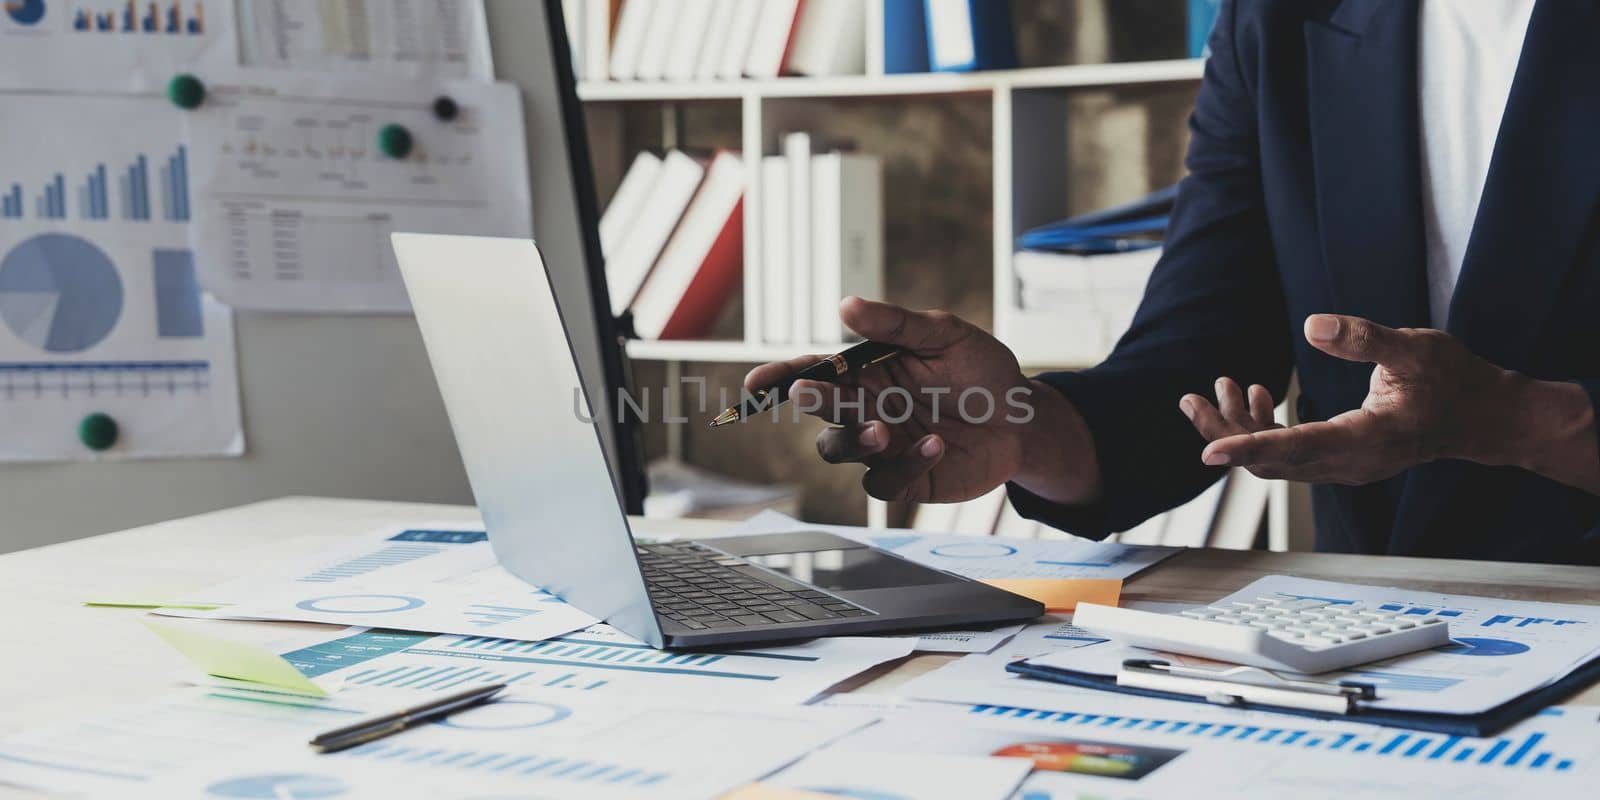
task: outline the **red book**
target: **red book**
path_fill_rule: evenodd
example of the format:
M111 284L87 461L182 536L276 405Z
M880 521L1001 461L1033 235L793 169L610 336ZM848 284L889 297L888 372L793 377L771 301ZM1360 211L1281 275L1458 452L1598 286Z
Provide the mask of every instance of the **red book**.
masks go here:
M720 150L714 157L704 179L632 306L635 328L641 337L649 339L692 339L706 336L722 309L741 286L743 267L743 229L742 216L745 175L739 154Z

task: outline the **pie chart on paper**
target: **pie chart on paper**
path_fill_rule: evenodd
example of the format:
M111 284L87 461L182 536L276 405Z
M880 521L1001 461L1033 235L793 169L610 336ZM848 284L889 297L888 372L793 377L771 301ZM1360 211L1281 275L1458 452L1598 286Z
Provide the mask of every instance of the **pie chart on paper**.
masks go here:
M46 9L44 0L5 0L4 9L13 21L20 25L29 26L35 25L43 18Z
M0 262L0 319L18 338L41 350L53 353L76 353L92 348L108 336L121 317L124 297L122 282L113 263L103 251L85 239L65 234L51 233L27 239L10 250Z
M331 776L310 774L280 773L274 774L252 775L229 779L211 785L206 789L208 796L233 800L321 800L345 795L349 789L343 782Z

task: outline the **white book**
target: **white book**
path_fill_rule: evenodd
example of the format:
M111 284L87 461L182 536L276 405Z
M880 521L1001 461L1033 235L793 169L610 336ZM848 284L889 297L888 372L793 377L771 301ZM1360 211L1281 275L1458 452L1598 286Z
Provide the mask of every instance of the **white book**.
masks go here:
M837 153L818 154L812 158L812 248L812 342L836 344L858 337L843 327L837 312L842 299L851 295L881 301L884 293L882 182L880 162L872 156Z
M794 26L793 43L789 50L785 73L814 76L854 75L863 74L865 67L865 14L862 3L852 0L805 0Z
M760 220L761 228L762 337L767 343L787 345L795 342L791 318L791 291L789 233L790 224L788 163L783 155L775 155L762 158Z
M713 0L709 19L691 79L695 81L710 81L715 80L726 51L730 45L729 36L736 14L737 0Z
M585 19L584 7L585 0L562 0L561 5L563 18L575 80L586 80L586 62L582 52L588 41L584 31Z
M621 7L613 41L609 71L611 78L620 81L629 81L637 79L639 62L648 31L656 0L626 0Z
M688 82L693 80L702 51L707 46L707 34L715 4L714 0L681 0L680 17L673 27L674 33L670 42L665 62L664 76L667 81Z
M783 140L784 153L789 169L789 277L792 337L795 344L804 345L811 343L813 334L811 305L812 279L811 232L811 138L807 132L794 132L786 135Z
M581 0L584 15L583 22L583 80L598 81L608 79L611 54L612 10L611 0Z
M996 537L1026 539L1032 539L1039 538L1041 524L1020 515L1013 506L1007 497L1001 507L999 520L996 525L994 533Z
M1168 512L1162 543L1167 546L1190 547L1204 547L1208 543L1227 480L1226 476L1213 484L1192 500Z
M645 38L641 48L636 77L644 81L663 80L669 51L679 32L678 24L682 17L685 0L654 0L654 7L650 15Z
M753 78L768 79L777 77L781 72L787 48L800 4L800 0L762 0L759 18L756 23L744 69L745 75Z
M1000 516L1002 504L1006 502L1005 486L1002 485L979 497L958 504L952 532L989 535L994 532Z
M725 150L715 156L691 202L632 305L636 332L645 339L658 339L691 284L695 279L717 239L744 194L743 162L737 153Z
M763 9L763 0L732 0L734 9L726 44L721 55L721 59L716 71L716 77L725 80L737 80L743 77L745 68L755 34Z
M911 524L912 530L927 533L948 533L955 530L956 517L959 509L959 504L949 503L926 503L917 505Z
M929 33L929 57L931 66L934 71L971 65L976 59L976 47L972 24L970 0L926 0L926 23Z
M603 255L608 258L617 252L618 247L627 235L630 225L643 207L661 171L662 159L647 151L642 151L636 156L603 213L599 225L599 233Z
M1266 513L1271 486L1270 482L1240 468L1234 468L1229 471L1227 482L1217 513L1216 519L1209 542L1210 546L1229 549L1247 550L1252 548L1257 538L1263 518Z
M613 313L619 315L627 309L643 284L700 183L705 170L701 162L679 151L671 151L665 158L660 173L612 259L608 259L606 271Z

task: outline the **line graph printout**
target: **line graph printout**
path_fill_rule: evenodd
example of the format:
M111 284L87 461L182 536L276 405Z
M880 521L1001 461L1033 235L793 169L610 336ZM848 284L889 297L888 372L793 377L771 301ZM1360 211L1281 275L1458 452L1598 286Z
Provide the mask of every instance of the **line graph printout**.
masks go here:
M238 60L234 0L4 0L0 5L0 88L57 91L160 90L175 74L233 67ZM8 125L7 134L13 137L20 129Z
M255 310L396 313L410 309L388 236L397 231L516 237L532 237L531 209L520 97L514 85L365 76L310 76L299 73L260 71L210 77L205 106L183 116L188 125L196 223L195 247L201 263L201 284L234 307ZM449 113L441 113L439 99L449 100Z
M658 651L602 623L575 633L535 642L476 636L438 636L394 650L395 644L369 641L371 631L284 655L307 675L335 674L347 686L434 692L459 689L478 684L498 683L606 696L617 694L750 699L776 703L804 703L838 682L878 664L910 654L915 638L837 637L790 646L698 653Z
M1374 684L1378 694L1377 705L1403 710L1468 714L1481 712L1557 680L1600 655L1600 609L1584 606L1434 594L1419 591L1322 581L1286 576L1266 576L1218 602L1274 596L1316 599L1339 603L1361 602L1414 616L1435 615L1447 620L1453 644L1437 649L1405 655L1318 677L1327 680L1350 680ZM1149 652L1111 642L1101 647L1059 651L1038 660L1040 664L1102 674L1115 674L1124 657L1148 657Z
M27 461L238 455L244 450L230 310L201 292L197 279L199 266L189 245L187 158L180 115L161 97L0 94L0 118L11 145L0 150L0 460ZM117 432L109 447L96 452L79 433L84 419L97 412L111 418Z

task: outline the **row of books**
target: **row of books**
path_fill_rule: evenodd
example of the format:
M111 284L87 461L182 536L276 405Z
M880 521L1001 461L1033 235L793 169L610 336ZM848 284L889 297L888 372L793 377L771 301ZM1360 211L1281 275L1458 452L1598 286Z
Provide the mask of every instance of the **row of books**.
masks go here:
M798 76L858 75L869 72L868 51L883 60L870 66L872 72L894 73L999 69L1017 66L1010 3L999 0L686 0L565 0L564 10L576 73L581 80L664 81L686 82ZM881 38L881 47L868 48L868 37Z
M613 314L620 316L631 310L634 330L640 337L650 339L699 339L709 332L719 313L741 286L743 267L743 203L745 183L743 160L737 152L721 150L708 158L674 150L661 157L645 151L636 157L603 214L599 229Z
M884 294L883 193L881 163L873 156L835 151L813 154L813 138L806 132L793 132L782 137L782 153L762 158L760 184L761 198L761 340L771 344L811 343L836 345L854 337L840 323L837 309L846 295L881 300Z
M1112 535L1108 540L1128 544L1239 549L1252 549L1262 537L1269 498L1270 483L1241 469L1235 469L1188 503L1150 519L1132 529ZM960 503L918 505L910 527L923 532L951 532L1028 539L1070 536L1048 526L1022 517L1010 504L1003 486L977 498Z

